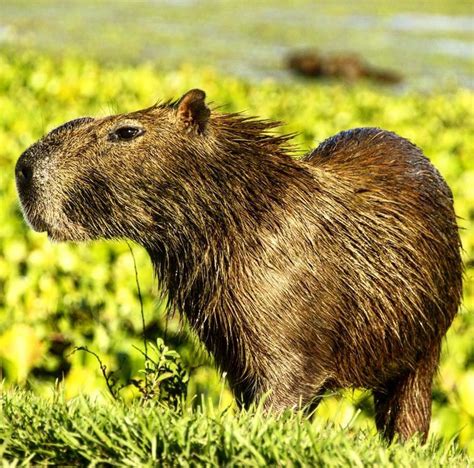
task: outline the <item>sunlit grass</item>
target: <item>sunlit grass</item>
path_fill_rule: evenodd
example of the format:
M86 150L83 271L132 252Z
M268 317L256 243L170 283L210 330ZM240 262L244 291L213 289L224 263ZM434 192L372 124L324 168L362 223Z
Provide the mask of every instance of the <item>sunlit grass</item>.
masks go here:
M152 466L316 466L333 467L338 466L431 467L442 466L467 467L470 459L452 444L442 444L433 439L424 447L415 439L404 445L394 444L388 446L377 436L355 428L350 424L343 428L331 423L323 424L317 420L310 420L301 413L289 412L277 418L262 414L259 408L236 414L229 411L218 410L210 403L203 402L198 408L178 413L158 404L141 405L136 402L125 405L110 401L97 403L81 396L67 402L59 395L50 400L17 390L5 393L0 399L4 411L0 421L0 456L32 464L75 465Z

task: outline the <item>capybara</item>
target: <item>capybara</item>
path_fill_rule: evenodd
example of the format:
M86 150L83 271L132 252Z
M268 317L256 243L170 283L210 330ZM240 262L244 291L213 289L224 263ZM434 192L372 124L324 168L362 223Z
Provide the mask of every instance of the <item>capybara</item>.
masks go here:
M402 76L394 71L375 67L366 63L359 55L352 53L339 53L326 55L322 55L315 51L301 51L290 54L287 58L287 67L291 70L298 74L306 77L319 78L337 78L346 80L351 82L366 78L383 83L390 84L396 84L402 82Z
M292 156L291 136L271 133L278 123L208 109L203 91L194 89L177 100L128 114L73 120L50 132L23 153L16 164L16 181L24 215L34 230L47 233L55 241L82 241L101 238L128 238L147 249L161 286L167 293L170 308L184 315L228 378L238 401L245 406L265 395L264 408L277 412L289 407L313 408L326 390L348 387L370 388L374 396L377 428L388 438L406 439L418 431L426 439L430 423L432 379L438 364L441 342L459 307L462 289L462 268L459 236L451 191L436 169L415 145L391 132L375 128L360 128L338 133L298 160Z

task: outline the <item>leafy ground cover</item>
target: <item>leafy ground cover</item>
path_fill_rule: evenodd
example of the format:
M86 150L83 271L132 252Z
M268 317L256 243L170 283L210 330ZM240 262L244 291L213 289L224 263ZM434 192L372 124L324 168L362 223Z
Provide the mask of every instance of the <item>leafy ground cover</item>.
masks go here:
M27 414L38 413L25 433L38 448L44 435L51 434L51 447L63 447L75 440L66 425L64 442L58 442L64 416L73 411L78 420L96 418L94 424L109 437L126 414L153 413L138 406L140 392L135 385L126 386L119 392L126 403L107 403L105 381L94 355L74 348L83 346L96 353L120 385L143 378L143 331L132 256L125 242L97 242L84 245L52 244L43 235L32 232L24 223L17 203L13 174L14 162L26 147L50 129L70 119L86 115L99 116L146 107L159 99L175 98L194 86L206 89L209 98L226 111L239 111L287 122L282 131L299 132L294 142L307 150L340 130L360 126L377 126L393 130L419 145L444 175L452 189L462 231L466 269L463 306L445 340L441 365L434 389L433 432L474 454L474 155L474 92L465 89L445 88L422 94L413 92L399 94L362 84L352 87L331 83L311 83L283 84L270 80L255 85L205 69L185 66L174 72L161 72L151 65L129 66L105 66L92 61L72 57L56 59L36 54L0 52L0 373L4 380L3 413L0 430L6 453L23 459L29 448L17 441L21 423L27 426ZM255 447L243 435L264 433L258 441L269 448L261 460L272 461L283 454L272 452L270 440L290 446L290 439L303 424L307 446L323 450L321 439L334 448L352 447L358 457L398 457L366 434L373 434L371 399L363 392L356 391L325 397L313 422L296 423L293 415L275 424L275 431L264 429L273 424L260 416L253 424L249 415L231 416L232 412L222 413L215 426L209 413L191 412L197 395L214 402L218 412L232 404L232 398L212 363L189 332L175 318L165 319L163 304L157 301L151 268L144 252L133 245L143 297L147 338L152 341L161 337L183 357L185 367L190 370L186 419L174 429L169 429L180 417L167 410L159 416L141 417L150 435L154 424L170 424L162 433L191 434L202 424L204 434L213 427L216 442L234 444L249 455ZM439 449L405 448L401 457L419 449L420 462L432 458L442 463L453 449L448 442ZM95 403L80 399L57 406L53 406L56 380L61 382L64 400L85 392ZM105 414L113 414L114 426L107 426ZM350 430L344 432L336 428L351 421ZM7 389L27 388L30 393L11 392ZM328 419L333 422L325 429L321 424ZM140 430L132 424L126 430ZM409 459L399 459L400 466Z

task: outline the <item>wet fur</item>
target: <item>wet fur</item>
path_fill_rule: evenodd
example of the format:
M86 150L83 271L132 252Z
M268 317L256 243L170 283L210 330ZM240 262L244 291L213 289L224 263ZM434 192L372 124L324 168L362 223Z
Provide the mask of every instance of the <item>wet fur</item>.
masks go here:
M20 163L48 172L48 180L27 190L18 185L24 211L32 226L59 240L128 237L147 248L160 284L169 299L169 308L183 314L227 375L238 400L245 406L270 391L265 405L275 411L316 402L326 389L361 387L374 391L377 427L390 439L397 433L404 439L419 431L427 438L431 411L431 382L437 366L441 341L458 309L462 288L460 245L451 192L437 171L416 146L392 133L371 127L346 131L332 137L298 161L291 157L290 136L275 136L268 132L278 124L233 114L207 113L194 99L193 106L180 113L178 101L131 114L78 123L49 134L24 154ZM131 145L109 145L100 138L119 120L132 119L147 128L147 136ZM42 197L42 189L48 191L49 206ZM38 207L49 210L48 214L39 215Z

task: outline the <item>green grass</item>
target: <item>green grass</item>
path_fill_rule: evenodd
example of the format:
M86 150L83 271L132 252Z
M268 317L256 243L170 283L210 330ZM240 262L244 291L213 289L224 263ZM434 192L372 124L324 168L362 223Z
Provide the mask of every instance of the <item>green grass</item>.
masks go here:
M185 410L182 414L156 404L141 405L136 402L126 405L115 402L95 402L81 396L67 402L60 396L49 400L21 391L5 393L1 399L3 414L0 420L0 454L7 460L17 460L25 464L81 465L144 466L316 466L333 467L337 466L432 467L438 466L465 467L472 462L452 444L444 445L433 439L425 446L421 446L414 440L402 446L396 443L388 446L373 434L349 427L342 428L330 423L323 425L316 420L309 420L300 413L287 413L277 419L262 415L258 408L248 412L218 411L210 405L203 405L194 410Z
M356 456L370 464L395 459L400 466L408 466L411 453L419 461L447 463L454 443L474 455L474 197L474 91L460 88L441 88L426 94L411 92L398 94L362 83L349 88L337 83L298 82L284 84L269 80L254 85L207 69L187 66L165 73L148 64L137 66L103 66L94 61L70 57L55 59L36 53L0 53L0 380L4 379L3 413L0 430L5 456L26 459L32 454L50 447L50 454L75 447L73 429L91 420L117 443L114 430L130 430L130 438L143 436L150 446L150 428L140 436L140 426L165 424L157 439L177 437L196 439L196 446L207 456L252 456L252 448L269 460L299 456L292 449L292 436L301 443L301 457L334 457L334 461ZM144 108L159 99L177 97L192 87L205 88L209 99L227 111L238 111L287 122L281 131L298 133L295 142L306 150L341 130L359 126L379 126L399 133L420 146L449 182L454 194L456 211L460 218L466 268L463 305L444 343L439 374L434 385L432 433L445 441L437 448L406 447L385 449L374 434L371 400L362 391L345 392L323 399L313 422L300 422L301 416L287 416L277 423L260 416L220 414L233 400L212 362L177 319L165 320L163 303L158 302L150 264L144 251L134 247L144 301L147 338L151 340L166 336L166 343L179 352L190 373L187 408L198 394L221 410L187 413L181 417L169 411L156 411L144 419L137 391L128 386L120 392L125 403L111 403L104 399L106 385L95 357L85 352L71 353L75 347L84 346L98 354L120 384L143 376L142 327L132 259L126 244L119 242L97 242L81 245L51 244L44 235L31 232L22 219L15 190L13 172L15 161L25 148L54 127L70 119L86 115L98 116ZM60 381L67 404L58 402L57 410L46 400L54 394L55 382ZM215 447L203 447L207 431L213 431ZM92 439L83 449L90 455L104 446L99 442L92 448ZM176 458L189 449L183 444L174 445ZM130 425L120 418L129 414L139 422ZM80 393L89 395L94 404L77 397ZM65 415L76 411L79 416L66 421ZM335 429L351 422L348 430ZM24 393L16 389L27 388L33 393ZM110 427L104 415L111 417Z

